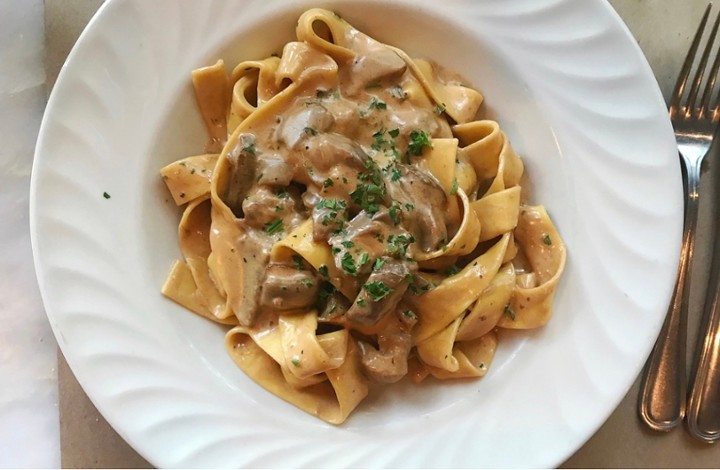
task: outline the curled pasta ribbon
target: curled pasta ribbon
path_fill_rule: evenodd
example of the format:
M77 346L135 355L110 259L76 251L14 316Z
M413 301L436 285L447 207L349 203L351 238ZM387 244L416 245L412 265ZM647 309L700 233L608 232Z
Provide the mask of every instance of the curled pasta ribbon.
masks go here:
M313 240L313 224L312 219L308 219L289 234L273 246L270 255L271 260L277 262L289 262L294 254L299 255L319 272L323 266L328 270L328 281L349 299L354 299L361 288L356 278L352 278L348 276L336 266L330 247L327 243L317 242Z
M207 148L207 152L219 152L227 139L226 115L230 100L230 85L223 60L218 60L214 65L197 69L192 71L192 81L198 105L210 138Z
M453 133L459 140L462 152L474 168L479 181L493 180L485 192L488 195L519 184L524 168L522 161L515 152L506 136L500 129L497 123L493 121L483 120L453 126Z
M332 336L340 341L332 341L321 344L316 334L317 326L317 313L313 311L305 314L283 315L279 317L279 329L282 340L282 347L285 366L297 379L303 379L339 367L345 359L347 350L348 334L347 330L340 330L341 334L336 334Z
M330 11L318 8L314 8L307 11L300 16L296 29L296 34L298 41L305 42L322 51L337 60L344 61L353 59L356 55L352 48L351 33L359 33L352 26Z
M425 261L446 256L456 256L469 254L475 249L478 243L478 234L481 228L480 222L476 214L471 205L467 196L463 190L458 189L456 197L460 200L463 214L460 226L453 238L444 247L429 253L418 252L413 257L419 261Z
M480 223L481 230L480 231L479 241L485 241L490 240L505 233L513 231L517 225L520 208L521 192L521 186L514 186L485 196L471 203L471 206Z
M405 61L410 69L429 97L449 116L457 123L466 123L474 119L484 99L483 95L474 89L457 84L450 84L446 83L438 77L431 63L424 60L416 60L411 58L402 50L391 46L387 46Z
M276 82L276 73L280 60L276 57L271 57L261 61L245 61L236 66L232 73L231 78L233 84L231 102L227 118L227 130L230 135L243 120L271 99L280 91Z
M565 245L543 206L525 206L521 208L518 226L515 232L515 237L523 252L533 275L528 277L535 280L534 285L516 286L510 303L513 315L503 315L497 325L504 328L519 329L525 329L536 328L545 325L552 316L552 302L561 276L564 270L567 255Z
M209 199L192 201L184 211L178 230L181 251L185 260L176 262L161 292L176 302L204 317L223 324L237 324L236 318L227 312L225 297L218 289L211 275L207 260L210 253L209 236L210 224L210 208Z
M245 327L235 327L226 334L226 347L235 362L248 376L265 389L291 404L332 424L341 424L367 395L368 391L367 379L362 375L358 350L355 340L346 333L336 332L318 336L317 342L330 356L342 349L343 340L346 348L346 353L340 366L320 372L305 379L299 379L290 371L295 366L291 360L289 366L285 360L282 334L279 326L271 326L266 323L264 327L252 329ZM298 365L303 362L300 358Z
M431 173L438 181L448 195L452 194L452 189L456 176L456 159L458 144L458 140L454 138L434 138L432 141L432 148L423 152L423 158L418 161L417 165L418 167Z
M414 298L412 302L414 309L419 318L419 323L413 333L416 343L422 342L445 328L460 317L481 295L491 282L499 269L509 242L510 235L506 234L491 248L471 262L461 271L457 274L444 279L439 286L420 296Z
M456 336L456 341L466 341L478 339L491 332L496 326L502 317L513 294L516 282L515 270L512 264L505 264L498 272L489 285L475 303L470 311L462 320Z
M284 47L282 57L277 68L275 80L277 88L284 88L283 83L298 83L309 82L316 89L329 88L337 81L338 65L330 56L303 42L290 42Z
M182 205L199 198L205 198L209 196L212 177L219 155L215 154L208 154L189 157L172 163L162 168L160 172L173 198L174 202L178 205Z
M461 341L454 343L451 354L457 364L457 368L451 371L443 368L425 364L427 371L436 378L443 380L451 379L470 378L481 377L485 375L491 364L496 351L498 342L497 336L494 332L490 332L476 339L468 341Z

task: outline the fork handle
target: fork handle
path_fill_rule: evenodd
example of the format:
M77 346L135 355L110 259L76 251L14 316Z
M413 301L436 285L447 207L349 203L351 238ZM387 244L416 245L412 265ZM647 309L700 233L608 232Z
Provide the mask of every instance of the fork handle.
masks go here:
M650 428L659 431L669 431L681 423L685 414L686 398L686 360L687 316L690 285L690 268L693 257L698 213L698 203L700 172L700 164L690 164L686 163L685 206L685 220L682 247L677 279L673 293L670 308L659 336L647 364L643 377L639 407L640 416Z
M699 352L697 360L696 370L692 383L688 402L687 417L688 429L691 435L701 440L711 443L720 439L720 266L715 265L713 272L713 285L715 286L712 304L707 304L709 308L704 317L704 327L701 332L703 340L699 345Z

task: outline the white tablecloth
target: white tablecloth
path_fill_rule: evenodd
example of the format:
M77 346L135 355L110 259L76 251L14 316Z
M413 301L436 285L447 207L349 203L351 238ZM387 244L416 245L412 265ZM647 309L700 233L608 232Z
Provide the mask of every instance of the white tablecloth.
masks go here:
M34 146L46 100L44 62L44 21L42 0L0 0L0 467L59 467L60 461L57 398L56 344L43 310L32 263L28 216L28 192Z

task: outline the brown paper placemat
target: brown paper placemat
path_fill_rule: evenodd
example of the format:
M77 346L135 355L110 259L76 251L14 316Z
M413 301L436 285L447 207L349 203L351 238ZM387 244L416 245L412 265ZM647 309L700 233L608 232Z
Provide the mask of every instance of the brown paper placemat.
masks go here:
M667 434L655 433L643 427L637 415L636 407L639 385L637 380L620 405L598 432L562 466L568 468L720 468L720 445L710 446L693 440L681 428ZM80 387L59 352L59 380L61 463L63 468L147 468L151 465L130 448L100 415ZM665 96L669 93L701 11L707 2L703 0L685 0L681 3L670 0L611 0L640 43L654 70ZM103 0L45 0L47 54L46 63L48 86L52 86L64 60L86 23L101 4ZM694 283L690 305L702 305L705 301L698 295L707 280L712 250L707 247L714 238L714 218L717 195L715 182L720 172L710 166L702 177L703 197L701 201L699 235L696 251L697 262L693 270ZM689 345L694 345L698 319L691 316Z

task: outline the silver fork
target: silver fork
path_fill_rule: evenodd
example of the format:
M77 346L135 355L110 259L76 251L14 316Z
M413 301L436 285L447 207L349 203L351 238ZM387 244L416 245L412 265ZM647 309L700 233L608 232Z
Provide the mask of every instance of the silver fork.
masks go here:
M685 218L682 247L677 279L669 311L644 373L639 406L640 415L650 428L660 431L668 431L679 425L685 415L687 382L686 363L687 321L690 280L690 268L693 258L697 221L701 164L711 145L718 125L717 99L710 105L720 66L720 55L716 56L701 96L700 92L712 47L715 40L720 22L720 14L716 19L705 47L685 101L683 99L711 8L710 3L705 11L676 83L669 110L681 159L684 165L685 203Z

